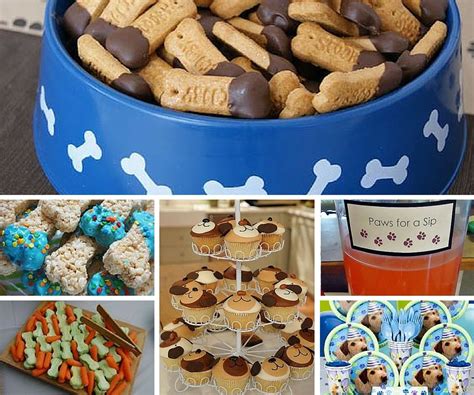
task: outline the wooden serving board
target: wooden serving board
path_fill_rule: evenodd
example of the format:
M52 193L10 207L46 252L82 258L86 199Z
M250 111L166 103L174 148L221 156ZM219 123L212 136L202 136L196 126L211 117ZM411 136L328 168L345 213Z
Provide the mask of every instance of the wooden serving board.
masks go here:
M31 370L25 369L22 362L17 363L13 359L10 353L10 347L15 344L16 339L14 336L12 340L8 345L4 351L0 355L0 361L22 372L31 376ZM83 389L77 390L73 389L68 383L61 384L56 380L49 378L46 373L36 378L51 385L53 385L71 394L80 395L87 395L87 391ZM143 350L146 340L147 332L145 329L137 327L131 324L119 320L115 320L120 326L127 327L137 333L137 345ZM132 365L131 367L134 379L128 385L122 395L131 395L133 386L139 366L142 357L131 357ZM49 302L41 302L32 313L42 307ZM82 309L85 314L94 314L96 313L83 309ZM66 305L69 305L75 309L76 306L66 302ZM22 333L25 330L26 322L21 329Z

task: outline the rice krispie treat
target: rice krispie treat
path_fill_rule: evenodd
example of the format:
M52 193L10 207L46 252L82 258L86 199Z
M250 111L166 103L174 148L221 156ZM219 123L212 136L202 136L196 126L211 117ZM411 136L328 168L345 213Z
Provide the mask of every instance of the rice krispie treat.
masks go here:
M126 285L132 288L142 287L151 277L151 269L149 261L153 258L154 252L154 216L150 213L146 211L137 211L132 214L130 222L133 224L125 237L112 244L105 254L103 259L106 270L122 279Z
M90 200L44 200L41 205L43 214L52 221L58 230L68 233L73 232L77 227L82 214L89 206L92 201Z

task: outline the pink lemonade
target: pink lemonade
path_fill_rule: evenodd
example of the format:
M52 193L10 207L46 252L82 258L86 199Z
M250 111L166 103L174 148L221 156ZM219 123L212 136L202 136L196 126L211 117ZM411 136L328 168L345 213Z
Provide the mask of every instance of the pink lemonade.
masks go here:
M377 255L346 248L344 252L344 266L351 294L356 295L455 295L456 287L461 264L462 246L448 251L423 256L395 257Z

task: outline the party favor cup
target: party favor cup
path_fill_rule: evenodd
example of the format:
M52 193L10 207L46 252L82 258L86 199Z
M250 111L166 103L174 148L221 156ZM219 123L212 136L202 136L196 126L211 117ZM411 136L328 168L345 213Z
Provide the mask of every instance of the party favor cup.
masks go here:
M461 85L460 17L455 0L450 0L447 16L448 35L445 43L431 65L415 80L387 95L363 105L333 113L288 120L245 120L178 112L140 101L125 95L105 85L84 70L66 49L69 44L61 24L62 15L73 0L49 0L46 9L40 74L34 118L34 135L37 154L44 171L58 192L65 194L206 194L223 195L228 193L252 195L273 194L438 194L447 191L457 175L465 151L467 131L465 118L462 114ZM448 139L438 142L438 130L448 130Z
M328 383L329 393L334 394L347 394L348 392L350 381L350 374L352 366L350 363L341 361L336 361L334 362L327 362L325 366L327 374L327 379Z
M466 365L464 366L451 366L458 364L451 362L446 365L448 392L451 394L468 394L470 381L470 375L472 364L465 362L460 363L459 365Z
M390 356L396 365L399 370L401 369L403 365L406 361L412 354L413 346L413 341L405 342L401 342L389 341L388 343L390 352Z

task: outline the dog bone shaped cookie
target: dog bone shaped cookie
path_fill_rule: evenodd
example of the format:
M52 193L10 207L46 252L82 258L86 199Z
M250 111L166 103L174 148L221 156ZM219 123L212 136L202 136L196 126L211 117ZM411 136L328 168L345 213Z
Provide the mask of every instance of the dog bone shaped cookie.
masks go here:
M101 370L104 374L104 375L107 380L111 380L117 373L116 369L111 368L108 364L106 360L104 359L99 362L99 365Z
M111 0L104 9L98 18L91 22L84 31L85 34L90 34L104 46L107 38L117 27L122 28L129 25L144 11L156 2L156 0Z
M138 153L134 152L127 158L123 158L120 163L123 170L126 174L131 175L136 177L139 182L146 190L147 194L160 195L172 195L172 191L169 187L162 185L157 185L146 171L146 162L144 157Z
M71 346L70 342L66 341L61 341L61 357L64 361L65 360L73 358L73 355L71 350Z
M338 180L342 174L342 170L340 166L335 164L331 164L327 159L322 159L317 162L313 167L313 171L316 177L316 179L308 193L310 195L321 195L329 184Z
M285 58L289 60L292 60L291 45L291 41L284 31L275 25L265 26L240 17L236 17L226 21L231 25L266 49L271 53Z
M100 358L104 358L108 353L109 352L109 348L103 344L107 342L102 336L98 335L91 341L91 344L96 346L98 350L98 354Z
M403 0L403 4L414 14L418 17L425 26L430 26L437 21L444 20L446 17L446 12L448 5L448 0Z
M61 357L61 340L60 342L59 340L52 343L51 342L52 350L52 357L60 359ZM63 336L63 341L64 339L64 334Z
M155 54L151 54L148 64L138 71L138 73L148 84L151 89L155 99L159 104L161 99L164 88L164 78L167 72L173 68L165 61L159 57Z
M101 368L98 363L99 362L94 361L90 355L91 354L84 354L79 356L80 360L89 368L87 369L95 371Z
M382 63L386 60L379 52L371 51L367 51L358 46L351 43L326 31L318 25L312 22L305 22L299 25L296 36L291 43L293 52L296 57L301 60L324 68L330 71L340 71L347 72L368 67L372 67Z
M24 332L23 334L22 332L22 337L25 342L26 348L34 348L36 345L36 343L33 338L33 333L31 332Z
M172 55L177 58L187 71L193 74L206 74L211 70L216 68L219 63L228 62L225 57L214 45L207 37L200 23L194 19L187 18L180 22L176 29L167 36L164 43L165 49Z
M57 378L59 374L59 369L63 362L61 358L53 357L51 361L51 366L47 372L48 377L53 378Z
M225 44L233 49L240 54L248 58L254 63L272 75L284 70L289 70L296 73L295 67L286 59L280 56L272 54L230 24L213 17L201 17L200 22L204 28L208 37L216 37Z
M409 158L405 155L406 156L402 156L396 165L384 167L378 159L375 159L369 162L366 167L366 172L361 181L361 186L366 189L372 188L378 180L391 179L397 185L401 185L406 179L408 175Z
M256 6L260 3L260 0L214 0L210 6L211 11L215 14L219 16L224 19L228 19L237 16L250 9Z
M270 113L271 105L268 83L260 73L245 73L236 78L215 76L196 76L179 69L174 69L167 73L165 80L165 90L161 98L162 105L174 109L209 114L216 114L246 118L264 118Z
M370 0L334 0L329 4L339 13L345 18L353 22L361 27L360 31L367 30L372 35L379 35L381 28L381 22L380 18L374 9L370 6Z
M27 369L32 369L35 367L36 363L36 353L34 348L26 348L24 351L26 358L24 362L24 367Z
M398 33L392 32L383 32L376 36L350 37L344 38L344 40L361 47L365 50L370 51L377 51L383 54L391 55L392 54L400 54L407 50L409 46L409 41Z
M192 0L160 0L140 16L129 26L117 29L108 36L106 42L106 48L111 53L124 65L133 69L142 67L146 65L149 57L156 49L162 45L166 37L183 19L196 17L197 12L197 8L195 4Z
M436 138L437 142L437 148L438 152L442 152L444 150L447 138L448 138L450 128L448 123L442 127L439 122L439 114L438 110L433 110L430 115L429 121L425 125L423 131L423 135L427 138L432 135Z
M402 70L395 63L387 62L378 66L345 73L337 72L332 73L325 77L320 86L320 92L315 95L313 101L313 105L318 113L324 113L361 103L382 95L395 89L400 85L402 78Z
M76 0L66 11L64 15L64 25L67 32L75 39L82 35L89 23L99 16L109 2L109 0Z
M71 369L71 379L69 380L69 384L70 384L72 388L78 390L84 388L84 385L81 378L81 368L77 366L72 366Z

